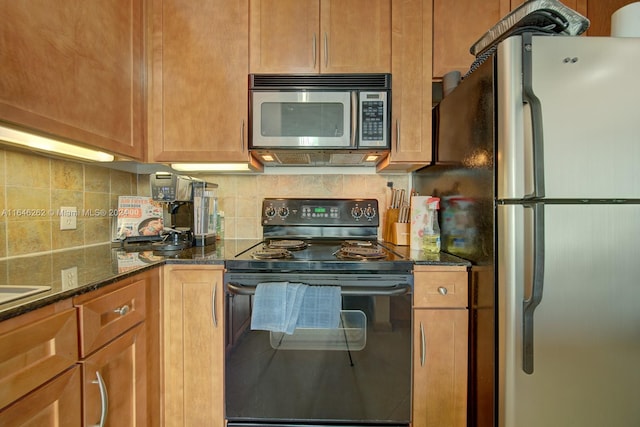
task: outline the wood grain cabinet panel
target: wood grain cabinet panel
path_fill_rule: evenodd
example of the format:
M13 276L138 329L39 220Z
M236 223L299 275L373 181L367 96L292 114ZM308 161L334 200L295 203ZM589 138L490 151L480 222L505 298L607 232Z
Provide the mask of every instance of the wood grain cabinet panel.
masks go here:
M75 0L48 2L25 0L21 1L4 1L1 7L3 23L0 27L0 120L25 128L60 137L137 159L143 159L144 136L143 131L144 60L143 43L143 0L121 0L90 2Z
M391 131L391 152L389 157L378 169L387 171L393 170L412 171L429 164L432 157L431 125L432 82L432 0L404 0L392 2L392 85L393 89Z
M71 367L78 359L77 323L75 310L70 308L69 303L69 309L48 316L48 309L40 310L43 315L38 312L33 312L28 315L11 319L2 323L3 331L0 331L0 408L4 407ZM20 325L13 329L12 324Z
M126 331L138 323L144 321L146 314L145 298L146 294L146 280L139 280L129 285L115 290L107 294L94 297L91 293L83 295L74 299L74 303L78 306L80 321L80 356L85 357L97 349Z
M81 362L84 394L83 403L84 425L88 426L97 425L125 427L143 426L147 425L146 398L146 384L147 379L145 342L146 336L144 325L138 325L120 337L101 348ZM107 422L102 424L103 418Z
M164 418L166 425L177 426L224 426L224 342L225 330L224 307L223 266L185 265L165 265L164 270L164 384L163 391L165 399Z
M511 10L509 0L433 0L433 78L438 79L452 71L460 71L463 76L476 58L470 53L470 47Z
M248 18L248 0L235 1L221 0L150 0L150 42L151 46L149 92L149 157L152 162L246 162L250 160L248 149Z
M81 394L81 375L80 366L76 365L70 369L30 394L4 409L0 410L0 426L32 426L36 427L47 426L82 427Z
M388 73L391 69L391 1L387 0L250 0L250 73Z
M154 426L161 425L160 407L161 403L160 385L159 302L159 288L160 274L159 269L153 269L132 276L86 294L75 297L73 301L78 310L83 390L83 416L85 425L100 425L101 420L106 420L105 426Z
M468 296L469 277L466 267L416 266L414 271L413 350L413 388L412 423L413 427L429 427L434 426L467 427L468 353L469 331Z
M416 309L414 313L414 344L414 349L413 402L413 427L430 427L434 426L467 427L468 313L465 309Z

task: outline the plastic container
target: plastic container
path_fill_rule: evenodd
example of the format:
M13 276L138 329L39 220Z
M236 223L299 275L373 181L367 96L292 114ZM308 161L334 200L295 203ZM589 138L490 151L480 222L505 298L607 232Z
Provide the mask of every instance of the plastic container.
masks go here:
M438 219L438 214L440 199L436 197L432 197L427 200L427 213L426 218L422 232L422 250L427 253L439 253L441 249L441 242L440 229Z

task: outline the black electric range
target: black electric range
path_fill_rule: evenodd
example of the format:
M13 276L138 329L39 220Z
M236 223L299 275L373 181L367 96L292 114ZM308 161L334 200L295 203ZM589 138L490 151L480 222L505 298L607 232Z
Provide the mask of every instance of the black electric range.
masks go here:
M367 272L411 272L412 262L378 240L380 217L377 199L320 199L298 198L269 198L263 200L261 222L263 229L263 241L245 250L226 262L227 271L334 272L358 273Z

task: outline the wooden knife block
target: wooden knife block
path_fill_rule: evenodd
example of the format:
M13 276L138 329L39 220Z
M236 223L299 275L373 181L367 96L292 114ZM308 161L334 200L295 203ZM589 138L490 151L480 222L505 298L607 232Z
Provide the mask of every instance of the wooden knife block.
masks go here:
M392 243L396 245L405 246L409 244L409 223L399 223L398 221L400 209L388 209L385 216L383 239L388 242Z

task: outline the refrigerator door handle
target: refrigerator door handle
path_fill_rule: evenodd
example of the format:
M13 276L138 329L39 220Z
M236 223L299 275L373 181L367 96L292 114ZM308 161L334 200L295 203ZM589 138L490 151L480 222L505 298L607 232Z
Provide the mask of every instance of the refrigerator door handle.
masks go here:
M531 150L533 174L533 193L526 196L526 198L540 198L545 197L544 153L543 144L543 119L541 101L535 93L533 87L532 33L524 33L522 37L522 78L523 90L522 94L524 103L528 104L529 108L524 110L530 112L530 123L529 123L531 135Z
M545 262L545 225L544 204L539 203L524 206L533 210L533 257L532 282L530 294L524 296L523 305L523 371L528 374L532 374L534 370L534 312L536 308L541 302L543 293Z

